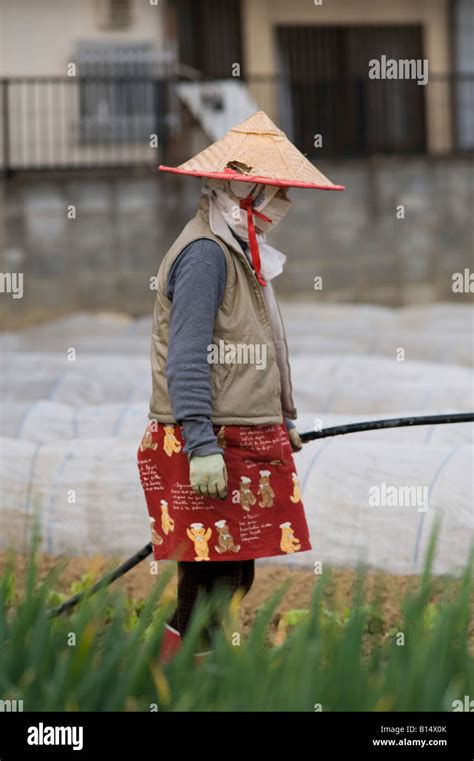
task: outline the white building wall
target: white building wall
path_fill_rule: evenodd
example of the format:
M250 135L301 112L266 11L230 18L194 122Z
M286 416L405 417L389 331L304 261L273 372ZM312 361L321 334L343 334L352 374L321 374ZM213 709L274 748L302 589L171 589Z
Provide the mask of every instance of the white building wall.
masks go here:
M161 0L157 5L152 5L146 0L131 0L131 23L127 28L114 30L101 28L101 21L104 6L102 0L0 0L0 75L4 77L21 76L66 76L68 63L73 62L77 44L81 41L128 42L154 41L159 49L165 45L165 1Z

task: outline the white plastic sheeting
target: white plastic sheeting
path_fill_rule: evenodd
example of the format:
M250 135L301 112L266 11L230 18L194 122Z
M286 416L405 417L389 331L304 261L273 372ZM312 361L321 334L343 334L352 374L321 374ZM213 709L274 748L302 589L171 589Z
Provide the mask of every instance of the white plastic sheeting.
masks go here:
M291 557L291 563L306 565L317 560L351 566L360 561L395 572L404 573L419 571L430 533L437 518L441 519L440 543L435 568L437 573L453 573L463 567L472 539L472 470L473 446L445 446L420 444L359 441L355 435L352 439L329 439L307 446L299 456L298 468L314 551ZM2 473L2 544L25 544L36 514L41 516L44 549L52 553L132 552L148 540L148 523L135 466L137 443L116 438L85 438L36 444L19 440L3 440L2 460L7 464ZM383 484L393 487L418 486L425 491L418 502L409 506L370 506L370 490Z
M473 446L440 446L389 442L388 438L371 442L359 442L357 434L350 438L326 439L303 449L298 466L305 507L312 506L307 511L315 557L335 564L353 566L360 561L396 573L419 572L422 568L428 540L437 519L441 522L435 569L436 573L454 573L464 567L473 537L473 498L474 489L472 469L474 450ZM383 491L383 485L403 489L419 486L419 499L406 507L401 499L397 505L372 506L371 490ZM304 554L294 560L304 565Z
M121 404L74 405L41 400L35 402L12 402L0 404L0 418L3 437L21 439L35 443L45 443L50 441L72 439L118 437L136 441L142 436L148 409L146 401ZM366 431L350 435L358 440L380 441L384 436L391 442L426 443L453 445L474 444L474 426L467 424L448 424L395 429L388 431ZM336 414L321 412L319 417L303 412L298 419L299 431L307 431L354 422L354 416L349 414ZM394 417L433 413L432 409L420 410L400 409L389 413ZM376 419L374 415L357 414L357 421ZM451 408L442 410L447 413L462 411Z
M285 302L282 307L293 356L300 354L321 356L325 354L394 356L397 348L404 347L407 361L419 360L470 367L474 365L473 339L474 323L474 311L467 305L439 304L397 309L368 305L337 305L302 302ZM150 341L151 316L135 320L125 315L106 313L92 314L80 313L17 332L0 334L0 351L63 351L69 345L79 352L103 354L136 354L147 359Z
M26 545L36 515L41 521L44 549L52 553L133 552L148 540L148 520L135 462L138 444L146 423L150 389L149 350L150 319L132 320L121 315L79 315L0 337L0 350L4 356L0 373L0 547ZM456 573L466 560L474 533L473 484L474 425L461 424L368 432L310 443L296 459L314 551L283 558L281 562L308 565L320 560L353 567L359 560L400 574L419 570L435 519L442 520L435 572ZM317 306L297 304L285 306L300 429L392 416L473 410L472 343L472 310L467 306L442 305L396 310L362 306ZM416 505L371 507L368 490L384 485L401 489L418 486L427 499L427 510ZM75 362L67 361L69 348L75 348ZM400 362L400 348L406 353Z
M139 443L127 439L105 438L57 440L42 444L9 439L0 440L2 467L2 508L0 515L2 546L15 546L25 548L36 519L40 518L43 547L46 552L79 554L96 552L113 553L118 551L133 552L149 540L149 525L136 467L136 454Z
M298 410L302 412L313 410L336 413L390 412L408 407L412 409L427 408L440 411L447 405L454 410L462 411L473 407L474 397L471 371L466 368L419 362L415 360L400 362L394 359L333 354L306 357L294 356L292 363L292 375ZM63 354L47 352L9 352L2 380L2 398L4 402L46 400L74 405L83 404L103 405L111 401L126 403L148 400L150 392L150 372L148 359L127 356L86 354L78 351L75 361L69 361L65 350Z

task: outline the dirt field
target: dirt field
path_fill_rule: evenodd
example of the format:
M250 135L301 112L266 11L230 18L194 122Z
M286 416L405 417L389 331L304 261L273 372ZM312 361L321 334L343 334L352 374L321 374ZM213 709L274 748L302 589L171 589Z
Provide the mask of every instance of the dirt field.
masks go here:
M36 326L49 321L61 318L73 313L73 309L68 310L42 307L36 308L18 308L4 309L0 310L0 331L14 331Z
M289 578L292 582L275 616L275 625L281 612L308 607L315 583L319 580L312 569L289 569L278 566L257 564L254 586L241 604L241 618L244 631L249 629L261 604ZM384 630L388 631L399 621L401 600L408 587L416 583L416 577L391 575L383 572L370 571L367 575L366 586L367 601L372 600L376 590L381 590L384 618ZM60 579L55 586L56 591L70 593L71 584L85 573L92 573L95 579L110 567L110 560L100 556L74 558L68 560ZM352 608L352 594L356 573L350 570L332 569L331 581L326 591L325 600L328 609L341 612L347 607ZM156 582L156 576L150 575L147 559L113 584L122 588L135 600L145 598ZM437 578L432 602L437 602L450 590L455 588L457 582L450 579ZM40 558L40 578L56 566L59 558L42 554ZM21 586L24 575L25 560L20 556L17 560L17 581ZM0 554L0 575L5 565L5 556ZM170 593L175 592L176 582L175 576L171 583ZM118 558L118 563L125 558Z

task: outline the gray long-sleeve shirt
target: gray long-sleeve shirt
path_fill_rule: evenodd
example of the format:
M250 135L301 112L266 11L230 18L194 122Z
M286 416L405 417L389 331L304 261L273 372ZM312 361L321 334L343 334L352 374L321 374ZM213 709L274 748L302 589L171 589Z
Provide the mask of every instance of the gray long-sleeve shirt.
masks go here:
M210 239L200 239L186 246L172 265L167 282L167 296L172 301L167 363L167 379L169 395L174 417L183 427L186 443L184 450L187 454L204 455L224 452L218 445L211 420L211 366L208 361L208 347L213 338L214 322L224 294L226 279L226 263L225 256L219 245Z
M211 366L208 361L208 346L212 343L215 319L224 294L227 273L225 256L219 245L210 239L199 239L186 246L172 265L168 278L167 296L172 301L166 373L169 395L174 417L182 425L186 442L184 449L188 456L196 455L200 456L224 452L218 445L211 419ZM287 427L294 427L292 421L286 420ZM246 244L239 240L244 250Z

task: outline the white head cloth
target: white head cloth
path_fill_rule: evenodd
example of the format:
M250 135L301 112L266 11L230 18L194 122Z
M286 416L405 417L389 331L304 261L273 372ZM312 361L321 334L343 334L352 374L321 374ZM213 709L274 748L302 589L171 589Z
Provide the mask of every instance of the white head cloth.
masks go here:
M207 179L201 191L209 197L209 221L212 232L223 238L224 226L229 227L239 238L248 242L249 238L247 223L247 212L240 208L239 200L248 196L254 188L254 208L269 217L272 222L263 222L256 216L255 221L255 226L267 231L275 226L283 217L292 203L288 200L275 198L280 189L276 186L264 185L256 185L252 183ZM262 275L267 282L282 272L286 256L266 242L266 236L263 232L256 234L260 257Z

